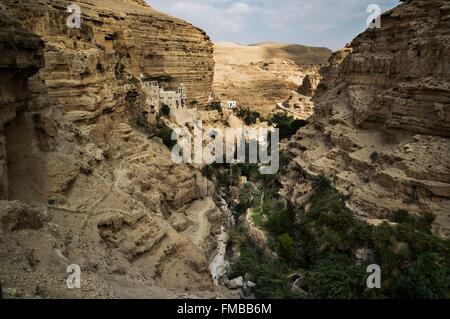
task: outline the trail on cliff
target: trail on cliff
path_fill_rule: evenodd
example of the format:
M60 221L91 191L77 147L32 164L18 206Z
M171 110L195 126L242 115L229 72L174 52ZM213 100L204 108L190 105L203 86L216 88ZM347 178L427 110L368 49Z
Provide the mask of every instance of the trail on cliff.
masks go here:
M207 199L198 200L191 204L186 210L186 214L188 218L192 223L186 230L184 233L187 237L191 239L193 243L200 248L204 248L205 242L211 239L211 224L208 218L211 213L218 209L214 201L210 198L205 198Z

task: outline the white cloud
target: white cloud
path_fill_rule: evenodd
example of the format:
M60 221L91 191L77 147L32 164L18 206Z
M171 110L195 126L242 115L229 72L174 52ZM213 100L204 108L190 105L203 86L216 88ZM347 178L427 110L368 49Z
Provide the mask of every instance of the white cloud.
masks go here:
M214 10L214 7L206 3L198 3L194 1L178 1L180 2L175 2L171 4L171 8L176 11L183 12L209 13Z
M230 41L244 43L251 43L267 41L278 41L330 47L336 50L365 29L367 16L366 9L368 5L375 2L385 10L398 4L398 0L307 0L169 0L147 0L156 9L184 19L202 28L211 36L214 41Z
M247 14L251 12L251 9L249 5L244 3L232 3L230 7L225 10L229 13L238 15L243 14Z

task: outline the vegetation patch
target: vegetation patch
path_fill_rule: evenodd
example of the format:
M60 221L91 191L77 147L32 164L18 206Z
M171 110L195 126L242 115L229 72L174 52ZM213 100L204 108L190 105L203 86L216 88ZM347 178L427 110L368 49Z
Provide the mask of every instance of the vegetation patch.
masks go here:
M296 119L293 117L282 112L279 112L272 115L268 120L269 125L274 126L279 129L280 135L280 140L288 138L294 135L298 130L306 125L308 121Z
M262 118L260 113L256 111L252 111L248 108L239 108L234 110L234 112L236 116L242 119L247 126L253 125L257 123L258 119Z
M205 176L216 180L229 197L230 207L236 211L237 215L244 214L249 208L253 210L253 220L257 226L267 231L270 248L278 254L277 261L271 261L258 250L244 234L239 235L233 244L240 246L242 253L233 268L235 275L253 274L257 279L256 297L262 298L450 298L450 241L432 234L430 226L434 219L433 213L414 215L402 210L389 216L390 223L386 222L378 226L372 226L357 218L345 205L345 200L332 186L329 180L322 174L314 180L314 193L308 203L308 209L293 206L279 195L280 184L277 179L284 174L291 159L281 155L279 175L261 175L256 164L242 164L229 166L221 164L216 164L204 169ZM368 289L365 280L371 273L367 273L367 265L376 264L380 266L382 273L381 289ZM288 274L303 271L305 277L300 286L295 286L289 281ZM247 183L241 184L239 179L245 175Z

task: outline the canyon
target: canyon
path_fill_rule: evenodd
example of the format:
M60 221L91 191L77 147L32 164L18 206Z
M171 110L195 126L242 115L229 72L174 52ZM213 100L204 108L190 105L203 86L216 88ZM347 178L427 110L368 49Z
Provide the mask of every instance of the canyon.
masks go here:
M67 28L66 1L1 1L2 80L1 113L1 220L9 225L1 228L1 281L6 296L15 297L77 298L81 297L164 298L189 296L208 297L221 295L209 272L209 259L214 249L214 231L220 231L222 214L212 201L197 217L197 208L203 205L206 198L201 175L195 168L173 164L169 151L157 137L152 138L135 124L144 104L145 98L140 80L158 80L162 87L172 88L183 82L191 99L205 104L211 89L214 67L212 43L203 31L183 21L157 12L140 0L102 1L90 0L79 3L82 14L82 27L78 29ZM82 269L81 290L70 290L65 287L66 266L77 263ZM205 224L198 232L195 228L200 219Z
M329 49L279 43L248 45L214 43L204 31L180 19L156 11L143 0L85 0L78 2L82 15L81 28L69 28L66 0L0 0L0 283L6 298L255 298L254 289L264 282L248 271L239 274L240 245L247 246L249 236L263 251L264 259L284 262L267 229L255 220L254 207L239 215L236 209L251 192L246 190L255 172L246 177L224 174L228 189L207 173L211 167L193 164L174 164L166 137L181 124L148 109L145 84L157 81L161 88L171 90L185 84L188 108L209 128L245 127L233 109L211 110L211 101L237 100L239 106L262 114L256 126L267 126L264 120L281 111L298 113L303 127L281 142L281 153L289 160L278 174L258 182L257 187L280 187L271 195L296 211L294 225L311 210L320 180L327 182L354 218L372 228L396 225L391 217L400 211L422 219L432 215L430 235L443 240L450 235L450 2L446 0L407 0L381 16L382 28L365 30L343 49L333 53ZM81 265L81 289L67 289L68 265ZM375 252L359 245L355 251L349 249L352 261L369 260ZM275 275L294 278L295 283L304 281L303 269L284 270ZM406 250L403 242L394 242L398 256ZM306 292L294 285L291 290L305 297ZM308 231L317 237L317 228Z
M448 237L450 229L450 175L449 111L450 105L449 48L449 1L406 1L405 3L381 16L383 27L379 29L370 29L356 37L347 47L333 54L314 98L315 111L307 126L299 131L285 146L294 158L293 175L298 175L299 168L309 177L322 173L331 178L339 193L347 197L347 206L364 219L374 221L383 219L399 209L419 215L429 211L437 215L433 226L434 232ZM301 199L311 187L310 182L291 182L287 178L285 192L292 194L294 201Z

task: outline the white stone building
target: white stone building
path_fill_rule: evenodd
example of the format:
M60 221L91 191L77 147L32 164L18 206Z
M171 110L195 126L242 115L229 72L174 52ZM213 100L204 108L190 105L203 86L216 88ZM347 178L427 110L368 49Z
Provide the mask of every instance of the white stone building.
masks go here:
M230 109L235 109L237 106L237 101L230 101L232 100L226 102L226 106Z
M185 124L193 118L193 110L188 108L187 98L185 86L182 82L177 91L166 90L160 86L158 81L149 81L147 82L143 82L143 89L146 94L146 104L150 113L158 113L164 105L168 106L170 109L170 119L181 125Z

